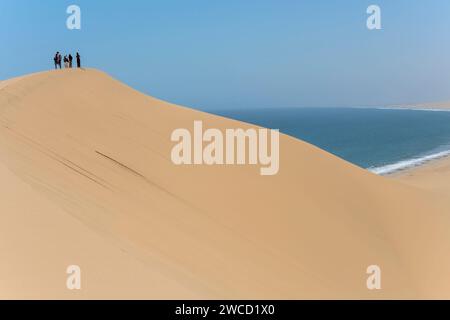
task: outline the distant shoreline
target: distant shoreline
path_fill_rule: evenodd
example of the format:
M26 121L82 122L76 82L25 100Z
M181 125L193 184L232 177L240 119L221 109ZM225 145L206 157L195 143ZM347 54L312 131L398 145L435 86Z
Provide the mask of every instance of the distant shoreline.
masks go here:
M450 102L445 101L445 102L440 101L442 102L424 103L416 104L412 104L394 105L388 106L388 108L405 109L417 110L430 111L450 111Z
M412 105L406 105L402 106L393 106L373 107L353 107L356 109L368 109L389 110L403 110L418 111L439 112L450 112L450 104L448 107L438 106L432 106Z

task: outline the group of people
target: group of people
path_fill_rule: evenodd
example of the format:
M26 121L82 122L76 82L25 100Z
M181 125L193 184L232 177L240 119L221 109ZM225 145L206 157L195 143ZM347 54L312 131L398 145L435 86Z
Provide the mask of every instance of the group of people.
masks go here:
M70 53L68 56L66 54L63 59L62 56L60 53L61 52L57 52L54 57L54 61L55 69L58 69L58 66L61 70L62 68L62 62L64 62L64 67L67 68L72 68L73 57ZM81 57L78 52L76 54L77 68L81 68Z

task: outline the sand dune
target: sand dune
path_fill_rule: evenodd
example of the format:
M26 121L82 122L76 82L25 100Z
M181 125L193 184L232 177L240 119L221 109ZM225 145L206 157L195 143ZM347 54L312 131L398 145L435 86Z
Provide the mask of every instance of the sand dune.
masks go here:
M0 244L3 254L0 266L0 298L7 298L254 298L450 298L450 209L450 203L433 192L371 174L306 143L284 135L280 136L280 172L274 176L261 176L255 166L175 166L170 159L171 148L170 133L177 128L191 128L194 120L202 120L205 126L219 128L249 127L249 125L170 104L144 95L95 70L64 70L31 75L0 84L0 183L3 199L0 203ZM82 291L70 291L65 288L66 268L71 263L82 268ZM366 287L366 267L373 264L382 267L382 290L369 291Z

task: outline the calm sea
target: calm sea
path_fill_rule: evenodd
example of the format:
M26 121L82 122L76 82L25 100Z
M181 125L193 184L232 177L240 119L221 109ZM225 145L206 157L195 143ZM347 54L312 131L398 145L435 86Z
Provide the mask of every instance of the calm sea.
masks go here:
M422 164L430 160L450 155L450 112L442 111L426 111L414 110L351 108L275 108L269 109L230 110L214 111L214 113L224 116L274 129L278 129L282 132L313 144L350 162L379 174L387 174Z

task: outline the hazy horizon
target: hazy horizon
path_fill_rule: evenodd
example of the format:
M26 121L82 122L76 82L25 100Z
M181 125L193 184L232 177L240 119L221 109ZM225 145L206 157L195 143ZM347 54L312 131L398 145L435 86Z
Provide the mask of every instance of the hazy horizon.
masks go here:
M258 1L215 3L203 0L183 1L145 2L136 0L99 2L87 1L32 2L23 0L3 0L0 4L0 36L7 41L0 52L0 80L53 68L52 57L57 50L66 53L80 51L83 65L103 70L140 91L174 103L206 110L238 108L374 106L435 101L450 99L447 86L450 82L450 44L445 41L450 32L450 22L446 14L450 9L449 1L439 0L415 3L406 0L392 1L368 1L364 0L336 1ZM366 26L367 7L373 3L381 7L382 30L368 30ZM66 29L67 7L76 3L81 9L81 30Z

